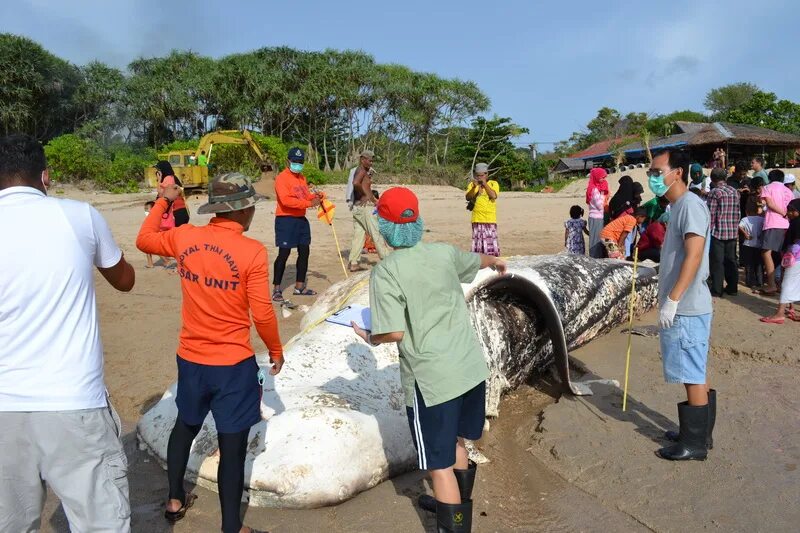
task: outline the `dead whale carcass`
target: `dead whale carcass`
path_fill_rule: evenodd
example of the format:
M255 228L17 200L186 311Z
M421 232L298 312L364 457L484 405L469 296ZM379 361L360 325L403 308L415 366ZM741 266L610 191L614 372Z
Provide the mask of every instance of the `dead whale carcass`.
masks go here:
M302 324L303 332L290 341L282 374L265 382L261 410L263 420L250 431L245 475L251 505L296 508L309 508L338 503L397 474L414 468L415 458L399 378L398 355L394 344L372 348L360 341L348 328L321 321L330 313L349 303L368 305L367 273L332 286L309 311ZM585 343L623 321L627 315L627 299L630 289L631 267L624 263L561 255L510 259L508 275L502 276L483 270L472 284L463 286L492 373L487 387L487 414L496 415L501 393L555 363L565 388L576 390L569 380L567 350ZM139 442L162 462L166 459L167 442L177 414L173 385L138 424ZM200 484L215 489L218 462L215 423L209 416L193 445L188 471ZM655 271L640 268L637 286L637 313L655 304Z

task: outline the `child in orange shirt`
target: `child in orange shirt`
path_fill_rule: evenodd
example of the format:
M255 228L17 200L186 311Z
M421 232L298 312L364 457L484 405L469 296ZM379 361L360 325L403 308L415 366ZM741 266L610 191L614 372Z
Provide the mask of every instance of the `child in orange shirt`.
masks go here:
M613 259L619 259L624 258L625 244L628 234L647 219L647 212L642 208L637 208L633 215L625 214L615 219L605 226L601 232L600 237L606 249L607 257Z

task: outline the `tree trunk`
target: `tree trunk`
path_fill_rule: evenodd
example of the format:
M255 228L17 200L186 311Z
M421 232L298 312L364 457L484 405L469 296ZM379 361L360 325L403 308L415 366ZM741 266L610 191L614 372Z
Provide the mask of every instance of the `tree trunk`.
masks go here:
M327 147L327 135L323 135L323 147L324 167L324 171L330 173L331 169L328 156Z

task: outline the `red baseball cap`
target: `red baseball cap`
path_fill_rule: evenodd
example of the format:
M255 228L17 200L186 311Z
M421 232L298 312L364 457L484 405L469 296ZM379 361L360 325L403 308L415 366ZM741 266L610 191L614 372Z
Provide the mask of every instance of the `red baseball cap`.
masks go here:
M397 224L402 224L414 222L419 218L419 212L418 199L414 193L409 189L402 187L394 187L382 193L377 204L377 211L379 216L384 219Z

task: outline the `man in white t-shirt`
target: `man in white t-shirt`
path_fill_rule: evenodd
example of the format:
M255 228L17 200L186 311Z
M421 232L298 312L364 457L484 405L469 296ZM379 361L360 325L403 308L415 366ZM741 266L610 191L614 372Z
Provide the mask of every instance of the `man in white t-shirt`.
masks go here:
M43 480L60 497L72 531L130 531L130 511L127 476L127 460L120 440L121 424L108 400L103 378L103 352L98 325L93 271L95 267L116 290L130 291L136 281L133 269L125 260L102 216L89 204L47 197L49 178L42 144L25 134L0 138L0 354L0 521L0 531L39 531L45 495Z

